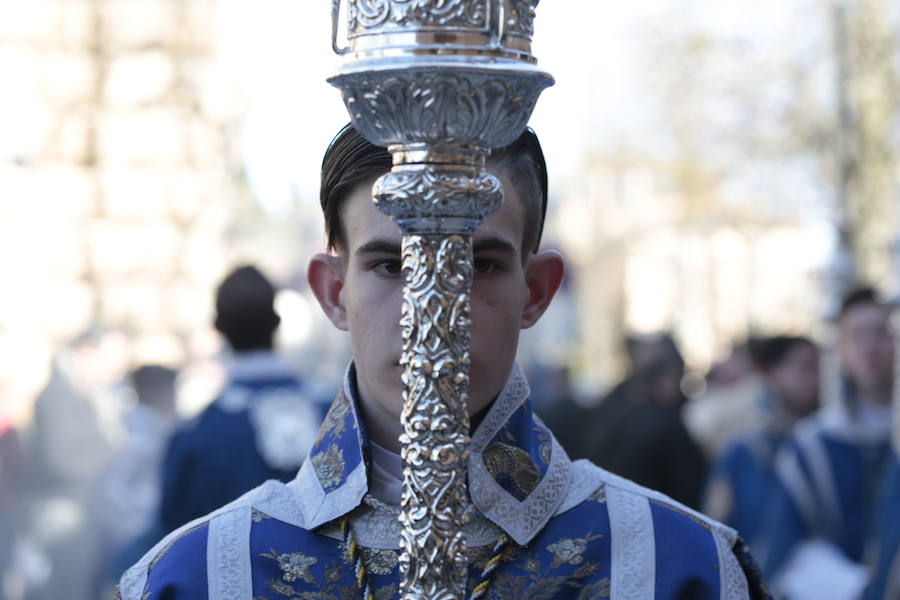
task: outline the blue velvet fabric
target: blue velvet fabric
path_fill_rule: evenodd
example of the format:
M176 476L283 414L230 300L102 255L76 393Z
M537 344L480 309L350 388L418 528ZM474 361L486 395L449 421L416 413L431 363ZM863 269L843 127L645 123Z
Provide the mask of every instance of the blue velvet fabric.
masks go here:
M900 456L894 454L891 458L882 492L878 523L878 552L872 579L867 598L871 600L895 600L900 597Z

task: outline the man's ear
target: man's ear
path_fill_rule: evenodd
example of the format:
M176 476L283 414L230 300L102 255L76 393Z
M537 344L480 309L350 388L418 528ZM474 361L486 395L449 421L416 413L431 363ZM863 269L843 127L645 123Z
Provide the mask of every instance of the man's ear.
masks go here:
M342 295L345 271L343 261L339 256L320 253L312 257L307 269L307 281L323 311L336 328L344 331L348 330L347 314Z
M521 328L525 329L531 327L538 321L549 305L560 285L564 274L564 264L561 254L555 250L545 250L527 258L525 266L525 277L528 290L528 297L522 312Z

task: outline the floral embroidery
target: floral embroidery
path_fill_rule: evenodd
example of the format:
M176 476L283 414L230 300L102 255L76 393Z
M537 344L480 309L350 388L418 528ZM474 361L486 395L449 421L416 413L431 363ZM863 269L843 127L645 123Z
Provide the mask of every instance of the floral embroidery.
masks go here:
M592 600L600 598L610 598L610 578L604 578L596 582L584 586L579 593L577 600Z
M540 472L531 457L521 448L501 442L494 442L487 446L482 454L482 458L489 473L507 491L521 501L533 491L540 481Z
M271 550L269 554L261 554L262 557L269 558L277 561L282 572L282 576L285 581L290 582L301 580L307 583L314 583L315 580L309 568L316 563L318 559L299 552L287 554L279 554L275 550Z
M584 561L575 571L568 574L554 574L555 569L542 569L539 561L530 559L525 561L524 566L525 573L521 575L515 575L510 572L498 572L495 576L491 587L490 600L508 600L514 598L518 600L552 600L563 595L562 591L565 587L582 591L579 595L579 600L585 600L596 597L589 594L584 594L585 585L584 580L594 577L600 569L600 565L596 562Z
M375 600L392 600L396 598L398 594L397 586L394 584L389 584L376 589L374 593Z
M555 556L550 568L555 569L563 564L580 565L584 560L583 555L587 548L587 543L603 537L600 535L592 536L589 532L586 537L573 539L567 538L562 538L559 542L550 545L546 548Z
M266 519L272 518L255 508L253 508L251 518L254 523L258 523Z
M350 402L342 392L335 400L322 423L315 444L317 447L328 434L337 439L342 433L347 423L347 417L350 412Z
M600 504L606 503L606 493L604 485L600 485L588 498L587 500L596 502Z
M266 584L270 591L280 595L290 597L294 595L295 591L291 585L280 580L270 580Z
M398 561L398 552L386 549L362 548L363 559L367 569L370 573L378 575L389 575L397 567Z
M342 450L337 445L329 445L327 450L318 452L311 457L311 461L318 479L326 493L332 491L341 485L344 477L345 463Z

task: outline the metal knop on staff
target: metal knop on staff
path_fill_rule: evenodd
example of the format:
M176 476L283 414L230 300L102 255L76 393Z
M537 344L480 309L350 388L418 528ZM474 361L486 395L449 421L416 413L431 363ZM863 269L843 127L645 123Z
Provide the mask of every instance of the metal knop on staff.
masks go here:
M376 181L372 192L379 210L395 219L403 234L402 269L404 283L402 312L404 385L403 436L404 477L401 519L401 597L405 599L462 599L466 588L466 549L462 528L468 502L465 491L469 425L466 404L469 376L469 299L472 281L472 235L483 219L501 206L501 181L485 171L485 159L491 149L510 144L524 131L540 92L554 82L551 76L537 68L531 49L536 0L348 0L346 7L348 47L338 41L341 0L332 0L333 50L346 58L341 70L328 81L339 88L355 128L371 142L388 148L393 158L393 170Z

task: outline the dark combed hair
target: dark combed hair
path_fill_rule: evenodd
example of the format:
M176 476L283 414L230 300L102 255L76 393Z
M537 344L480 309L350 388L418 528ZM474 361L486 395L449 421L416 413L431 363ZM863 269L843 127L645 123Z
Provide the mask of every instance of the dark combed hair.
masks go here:
M842 317L855 308L862 305L871 304L880 306L884 305L875 289L869 286L860 286L847 293L842 300L839 316Z
M807 337L787 335L778 335L755 340L753 344L749 346L752 360L761 371L768 371L782 363L788 355L795 347L804 346L817 350L815 343Z
M215 326L227 339L234 351L244 351L270 348L272 344L272 337L281 320L274 309L275 289L268 279L255 267L248 265L236 268L223 281L218 288L215 301L216 313Z
M349 123L335 136L324 155L321 174L320 201L325 221L325 229L329 248L343 248L346 243L345 234L341 222L340 211L342 203L356 185L386 173L391 169L392 161L390 154L385 148L369 143ZM526 222L522 250L536 252L540 241L547 204L548 184L546 164L539 141L533 130L527 129L510 145L492 151L487 162L506 172L525 204Z

